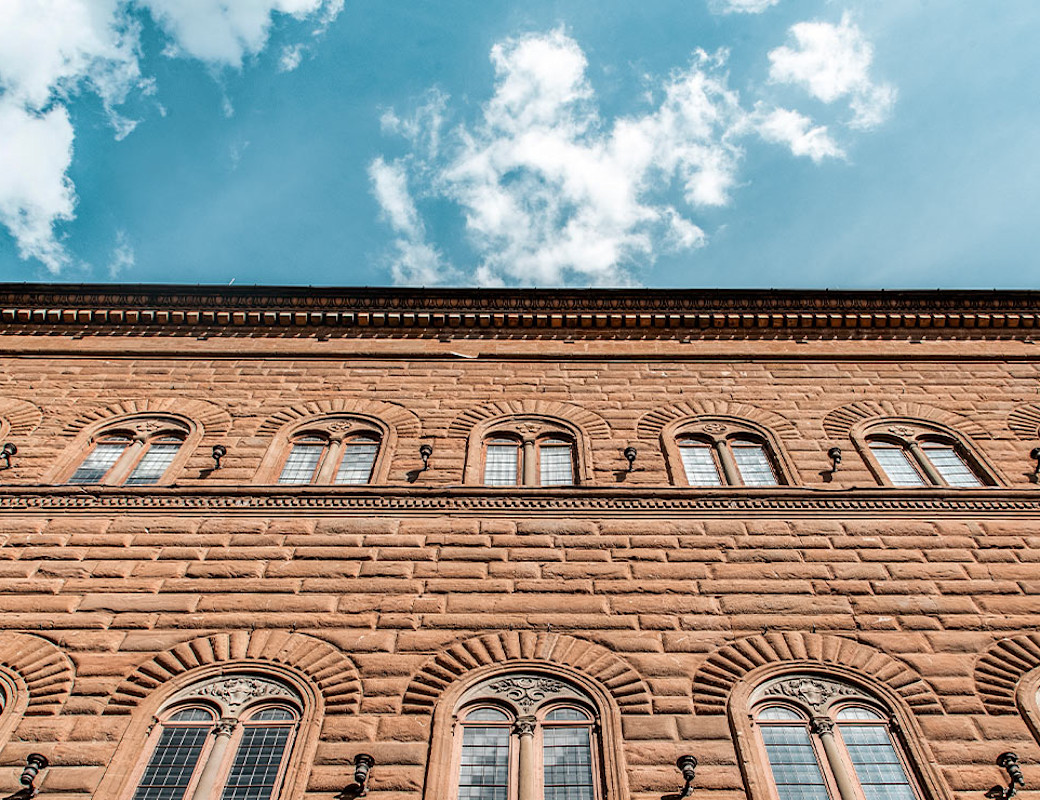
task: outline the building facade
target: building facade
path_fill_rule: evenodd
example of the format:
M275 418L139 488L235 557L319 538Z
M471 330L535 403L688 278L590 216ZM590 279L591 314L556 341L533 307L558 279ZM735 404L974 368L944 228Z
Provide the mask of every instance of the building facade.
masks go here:
M995 762L1004 750L1018 753L1028 788L1040 785L1040 499L1035 448L1040 442L1040 293L909 292L431 291L0 285L0 294L0 534L0 792L14 792L29 754L48 759L34 784L52 800L311 800L367 796L381 800L946 800L976 798L1008 776ZM699 761L688 786L676 762L685 755Z

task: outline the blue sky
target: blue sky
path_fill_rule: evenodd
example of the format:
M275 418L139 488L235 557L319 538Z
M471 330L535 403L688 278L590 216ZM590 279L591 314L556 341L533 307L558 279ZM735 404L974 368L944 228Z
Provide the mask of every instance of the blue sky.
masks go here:
M768 287L1038 287L1040 243L1040 4L1033 0L976 3L929 0L526 0L134 0L3 0L0 14L0 279L254 284Z

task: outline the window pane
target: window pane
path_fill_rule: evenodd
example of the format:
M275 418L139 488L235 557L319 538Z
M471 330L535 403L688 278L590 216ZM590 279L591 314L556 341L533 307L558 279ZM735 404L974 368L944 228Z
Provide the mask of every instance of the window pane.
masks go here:
M485 707L473 710L466 717L467 721L508 721L508 715L497 709Z
M731 446L733 456L744 484L748 486L777 486L777 480L764 447L753 443L733 442Z
M506 800L508 789L509 747L510 734L508 727L480 727L466 726L464 730L460 766L458 800Z
M589 715L585 712L576 708L566 707L556 709L548 713L545 718L548 721L586 721L590 719Z
M270 800L276 788L276 782L291 730L290 726L247 725L245 729L222 795L222 800Z
M164 727L158 742L135 792L132 800L181 800L185 795L211 727L207 725L181 725ZM182 715L189 712L178 712Z
M512 486L517 484L518 470L518 446L513 443L491 443L487 445L484 478L484 484L492 486Z
M903 448L894 446L875 444L870 449L891 483L897 486L916 487L929 485L920 474L910 456Z
M335 484L349 484L354 485L367 484L370 480L374 463L378 450L378 443L369 441L353 441L345 444L343 457L335 478Z
M270 707L262 710L251 717L250 721L291 721L295 719L295 715L290 710L279 707Z
M169 717L169 721L176 722L205 721L213 719L213 714L209 710L200 708L189 708L178 711Z
M544 727L543 732L543 745L545 800L593 800L592 754L589 727Z
M866 800L914 800L915 795L886 725L856 724L846 724L838 726Z
M100 482L116 462L130 443L129 439L116 441L108 440L97 444L84 460L69 480L69 484L95 484Z
M934 467L948 485L954 487L978 487L983 485L964 460L952 446L931 443L923 445L923 449Z
M826 785L807 729L802 725L761 725L760 729L766 749L774 780L780 800L829 800Z
M286 461L278 481L279 484L306 484L311 482L315 474L325 446L323 442L307 442L294 445Z
M572 458L572 449L570 443L544 443L539 447L540 463L540 482L542 486L565 485L573 485Z
M770 706L759 710L756 715L760 720L800 720L803 718L798 713L791 709L781 706Z
M687 482L692 486L721 486L722 482L720 474L715 461L711 446L707 444L691 442L685 442L680 445L680 451Z
M126 481L126 485L141 485L154 484L161 480L166 470L181 447L181 441L173 442L157 442L152 444L138 463Z

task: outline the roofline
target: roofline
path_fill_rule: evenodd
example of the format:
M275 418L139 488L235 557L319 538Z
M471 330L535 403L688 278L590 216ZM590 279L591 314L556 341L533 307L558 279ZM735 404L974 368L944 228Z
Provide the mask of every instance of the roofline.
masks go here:
M29 329L191 328L278 329L284 327L426 329L483 328L627 328L718 329L843 329L847 330L907 328L1015 329L1040 327L1040 290L937 290L649 289L522 289L331 287L152 284L0 283L0 326L8 332Z

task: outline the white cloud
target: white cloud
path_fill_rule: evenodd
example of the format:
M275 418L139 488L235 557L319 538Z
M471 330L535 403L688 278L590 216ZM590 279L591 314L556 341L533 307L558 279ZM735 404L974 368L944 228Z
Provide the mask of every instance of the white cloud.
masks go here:
M761 13L769 8L778 4L781 0L715 0L710 5L713 13L749 13L754 14Z
M689 66L657 84L649 96L661 98L644 112L608 121L601 119L586 72L586 59L579 45L560 29L548 33L507 39L490 50L497 83L479 122L445 130L447 98L435 92L414 115L402 118L392 111L383 114L383 129L408 138L413 152L391 164L377 158L370 171L374 193L397 236L395 257L403 257L402 241L429 246L415 198L451 204L458 208L477 259L469 279L481 284L576 285L623 285L633 283L637 269L650 265L661 253L688 251L705 244L706 234L689 216L700 208L726 206L739 180L743 139L756 135L787 145L793 153L817 160L842 154L823 128L795 112L747 110L726 82L726 52L710 55L697 50ZM438 261L429 256L422 262L425 270L438 270Z
M116 238L116 243L108 266L109 278L115 279L136 265L135 251L125 230L118 230Z
M828 157L844 157L844 152L830 136L826 126L813 126L812 120L796 111L785 109L776 109L764 115L757 123L758 132L767 141L788 145L792 153L797 156L807 156L817 163Z
M134 93L144 97L156 92L154 79L141 75L139 11L149 12L170 38L166 51L205 61L214 67L239 68L246 57L257 54L266 46L275 14L317 21L313 33L318 36L343 8L343 0L85 0L0 0L0 222L12 232L23 258L35 258L56 273L71 260L55 230L75 217L75 191L66 174L72 160L73 129L65 105L70 98L86 92L100 97L117 140L131 134L138 122L119 113L119 107Z
M802 22L791 27L789 31L795 46L782 46L770 52L770 78L773 82L800 85L816 98L828 104L847 97L854 116L849 125L861 128L874 127L884 121L895 102L896 92L892 85L873 83L869 74L873 58L873 47L846 13L838 25L822 22Z
M425 228L409 191L406 172L400 163L388 163L378 157L369 167L369 175L375 195L387 220L396 234L395 253L391 267L394 283L409 285L431 285L443 282L452 271L444 266L441 257L433 247L426 242Z
M291 72L298 68L302 61L303 49L301 45L285 45L282 50L281 56L279 60L279 70L283 72Z
M75 198L73 186L65 174L72 160L73 131L66 109L60 105L44 113L31 112L5 95L0 100L0 218L16 240L22 259L38 259L50 272L57 273L71 261L67 252L55 234L55 225L74 218Z

